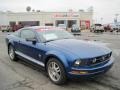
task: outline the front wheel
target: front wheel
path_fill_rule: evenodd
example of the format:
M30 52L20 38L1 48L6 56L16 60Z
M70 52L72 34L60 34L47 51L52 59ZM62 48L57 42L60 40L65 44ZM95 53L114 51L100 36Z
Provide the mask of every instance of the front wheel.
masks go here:
M16 56L15 51L12 45L9 45L8 50L8 52L9 56L12 61L17 61L18 60Z
M64 67L61 63L62 62L60 62L56 59L55 58L51 58L48 62L47 65L47 69L48 75L51 81L56 84L61 85L59 84L64 84L66 81L67 80Z

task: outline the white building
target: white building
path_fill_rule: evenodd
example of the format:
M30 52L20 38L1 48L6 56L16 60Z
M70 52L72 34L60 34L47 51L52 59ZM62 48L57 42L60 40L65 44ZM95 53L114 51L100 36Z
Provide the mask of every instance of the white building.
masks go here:
M75 12L71 10L72 11L66 12L21 12L17 13L9 12L4 13L6 12L0 12L0 25L12 25L22 23L24 25L34 25L32 26L36 25L45 26L43 25L48 26L57 26L59 24L66 24L66 25L69 29L73 24L77 24L79 26L83 28L90 28L90 26L92 23L93 12L91 11L86 12L82 10L80 10L77 12Z

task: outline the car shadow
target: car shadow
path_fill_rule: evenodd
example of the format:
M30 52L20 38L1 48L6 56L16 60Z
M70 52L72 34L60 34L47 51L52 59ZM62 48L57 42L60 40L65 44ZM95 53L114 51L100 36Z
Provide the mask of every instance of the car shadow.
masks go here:
M72 90L70 89L74 90L78 90L81 88L79 87L84 88L81 90L87 90L85 89L90 90L88 89L93 90L98 90L98 86L103 87L105 87L113 89L118 89L116 85L115 87L113 83L113 86L111 81L109 81L109 77L111 79L117 80L116 78L110 75L110 72L104 73L106 74L99 75L93 78L81 78L77 79L79 78L75 79L76 78L72 79L68 79L67 83L66 83L62 85L55 85L54 83L50 82L50 81L47 74L45 70L38 65L34 65L31 63L21 60L17 61L19 62L14 62L17 63L24 65L26 67L28 67L36 71L41 75L46 78L48 79L46 79L47 81L47 85L45 86L55 86L52 88L61 88L65 87L64 88L63 90L70 90L68 89ZM111 83L106 83L106 82L110 82Z

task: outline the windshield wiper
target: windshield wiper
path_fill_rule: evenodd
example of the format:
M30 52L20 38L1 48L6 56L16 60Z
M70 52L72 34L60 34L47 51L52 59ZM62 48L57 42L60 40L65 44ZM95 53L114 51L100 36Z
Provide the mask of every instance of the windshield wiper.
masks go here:
M69 38L62 38L65 39L71 39Z
M57 40L61 40L59 39L52 39L54 40L50 40L44 41L46 42L44 43L53 41ZM71 38L61 38L64 39L73 39Z
M49 42L57 40L60 40L58 39L52 39L54 40L50 40L44 41L46 42L44 43Z
M45 40L45 44L47 42L54 41L56 40L47 40L46 42Z
M65 39L74 39L72 38L62 38Z

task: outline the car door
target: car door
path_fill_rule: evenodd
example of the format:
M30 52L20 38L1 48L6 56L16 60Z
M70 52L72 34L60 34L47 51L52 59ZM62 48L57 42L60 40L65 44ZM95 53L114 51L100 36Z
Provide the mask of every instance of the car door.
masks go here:
M34 62L42 65L43 67L43 63L39 63L42 61L41 55L42 57L43 52L40 48L43 48L41 47L39 48L39 44L41 43L38 43L37 37L36 33L32 30L27 29L21 30L20 34L20 38L21 38L19 42L19 48L18 46L20 54L25 58L26 58ZM34 43L31 41L27 39L35 39L36 41L36 43Z
M14 39L13 41L15 50L16 52L18 49L19 42L20 38L20 34L19 36L20 32L21 31L17 31L12 34Z

